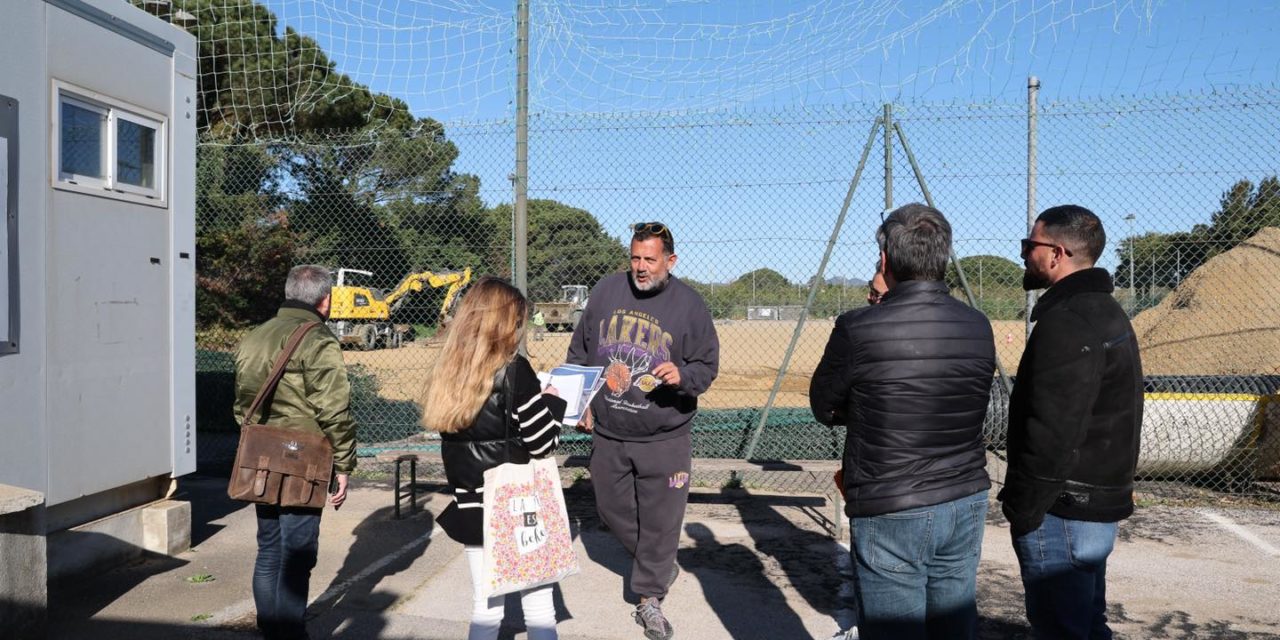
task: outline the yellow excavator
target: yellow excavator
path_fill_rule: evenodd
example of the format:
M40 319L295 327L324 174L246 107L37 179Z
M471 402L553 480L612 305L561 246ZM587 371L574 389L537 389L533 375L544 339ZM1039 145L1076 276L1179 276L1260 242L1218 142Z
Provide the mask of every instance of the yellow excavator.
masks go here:
M328 325L343 344L366 350L381 348L398 348L406 341L412 339L412 325L390 323L391 317L412 292L421 292L426 287L436 288L447 287L438 320L441 329L447 323L451 309L462 289L471 281L471 268L466 268L461 271L438 273L427 271L408 274L394 289L384 294L381 290L349 283L349 275L354 274L371 277L373 272L354 269L339 268L336 283L331 294L331 304Z

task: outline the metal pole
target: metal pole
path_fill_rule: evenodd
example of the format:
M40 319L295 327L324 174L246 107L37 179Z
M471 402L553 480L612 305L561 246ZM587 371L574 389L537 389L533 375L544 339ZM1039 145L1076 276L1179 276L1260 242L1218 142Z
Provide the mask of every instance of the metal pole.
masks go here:
M892 104L887 103L883 105L884 141L884 173L885 177L884 192L884 211L889 211L893 209L893 173L892 150L892 127L894 123L892 119Z
M1128 223L1129 239L1129 272L1130 314L1131 318L1136 313L1137 305L1135 294L1135 285L1134 248L1136 243L1136 239L1134 235L1134 222L1136 218L1135 214L1131 213L1124 218Z
M1037 77L1031 75L1028 79L1028 127L1027 158L1027 222L1026 227L1027 237L1030 236L1035 222L1037 205L1036 201L1037 177L1037 123L1038 114L1037 101L1040 83ZM1025 313L1025 334L1028 339L1032 332L1031 311L1035 305L1037 297L1034 290L1030 290L1026 292Z
M915 177L928 205L936 209L931 193L903 130L896 121L893 126L897 133L906 154ZM950 258L955 269L962 288L971 307L978 308L977 302L968 282L963 269L957 258L953 247ZM1012 384L999 358L996 358L996 366L1007 392L1012 393Z
M839 215L830 237L816 275L811 285L808 300L798 320L790 342L786 351L770 394L762 411L759 422L750 439L744 458L748 460L753 459L762 431L766 424L768 416L778 394L796 346L802 333L806 315L814 300L816 292L816 283L822 281L826 267L840 233L854 194L859 183L875 139L877 130L883 123L882 119L877 119L871 130L855 172L848 189Z
M516 106L516 137L514 186L515 194L513 241L514 257L513 284L527 296L527 233L528 139L528 97L529 19L529 0L517 0L516 15L517 26L516 47L517 51Z

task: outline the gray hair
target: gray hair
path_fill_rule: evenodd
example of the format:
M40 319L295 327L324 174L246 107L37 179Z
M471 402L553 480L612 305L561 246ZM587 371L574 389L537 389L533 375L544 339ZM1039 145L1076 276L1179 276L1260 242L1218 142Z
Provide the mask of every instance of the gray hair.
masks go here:
M285 298L315 306L330 294L333 284L332 274L328 268L320 265L300 265L292 268L288 275L285 286Z
M951 253L951 226L942 213L931 207L916 202L896 209L886 217L876 232L876 238L881 251L886 255L888 266L897 281L915 280L936 281L944 280L948 260Z

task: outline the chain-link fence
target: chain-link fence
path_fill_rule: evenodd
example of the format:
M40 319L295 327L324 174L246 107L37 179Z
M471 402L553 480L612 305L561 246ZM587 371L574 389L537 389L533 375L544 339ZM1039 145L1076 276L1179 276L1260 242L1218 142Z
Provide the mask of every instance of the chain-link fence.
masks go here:
M886 208L929 198L950 218L967 295L953 266L948 282L991 318L1002 368L1013 376L1026 338L1026 305L1018 241L1027 234L1028 116L1026 105L995 104L893 105L887 138L880 104L750 113L535 116L529 132L528 275L531 301L547 312L548 330L529 337L528 352L535 366L545 370L563 360L582 287L625 266L629 223L660 219L673 228L679 262L674 272L701 291L716 320L721 346L720 377L701 401L693 438L696 458L838 460L843 448L844 429L817 425L808 409L807 388L837 314L864 304L875 258L874 229ZM1268 406L1278 384L1280 274L1280 89L1253 89L1215 94L1048 104L1036 109L1037 210L1070 201L1098 212L1110 238L1100 265L1116 274L1116 298L1133 313L1149 379L1140 476L1165 491L1227 490L1265 496L1267 479L1280 475L1280 442ZM512 122L488 122L406 132L394 129L237 145L208 139L198 149L199 381L202 460L227 459L234 449L235 422L230 413L231 351L243 329L272 315L289 265L309 261L339 269L348 294L367 303L334 320L346 343L363 455L433 444L417 427L424 375L439 351L435 333L460 274L509 276L513 271L511 171L515 143ZM1008 396L997 379L985 431L994 460L1002 454ZM849 208L821 278L817 271L851 187ZM588 453L586 436L567 436L566 453ZM752 481L736 474L724 482Z

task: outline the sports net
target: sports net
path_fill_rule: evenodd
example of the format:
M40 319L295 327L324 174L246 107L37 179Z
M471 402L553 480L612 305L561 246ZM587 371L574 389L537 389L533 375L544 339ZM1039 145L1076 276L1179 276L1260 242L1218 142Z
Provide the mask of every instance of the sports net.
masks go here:
M1152 95L1277 82L1280 59L1274 46L1280 6L1243 0L1213 3L1118 0L952 0L933 5L893 0L777 2L770 0L530 0L530 99L534 113L639 113L776 108L873 102L1021 100L1029 74L1049 79L1054 96ZM201 95L217 99L201 106L200 127L213 133L264 138L314 129L391 125L403 128L410 117L474 121L512 117L515 92L516 0L170 0L170 12L200 38Z
M1027 74L1045 80L1038 114L1039 207L1078 201L1101 214L1111 240L1101 265L1116 274L1118 300L1134 315L1148 369L1151 424L1140 472L1162 492L1238 491L1267 496L1277 468L1271 411L1280 341L1270 321L1280 304L1269 266L1280 248L1277 48L1271 44L1277 8L1261 3L1179 3L955 2L924 9L905 2L533 2L532 11L528 295L538 305L560 304L569 314L529 341L530 358L543 370L563 360L574 310L564 293L623 267L628 224L663 219L675 229L681 276L698 287L714 313L723 345L721 373L695 425L695 454L702 458L835 461L843 448L844 431L815 424L807 407L808 380L838 313L864 304L876 251L872 232L885 205L925 199L905 147L872 131L888 101L934 200L954 224L957 254L975 304L991 319L1001 361L1012 375L1025 340L1025 306L1016 241L1026 234ZM230 403L233 348L243 331L273 314L288 266L311 261L343 270L347 284L382 302L414 277L428 284L389 303L386 318L346 317L343 331L366 467L382 452L435 446L418 426L420 388L435 357L441 316L447 315L450 284L432 285L424 274L511 275L515 7L510 3L175 0L200 42L200 130L197 189L200 452L205 460L228 460L236 442ZM870 155L827 270L816 279L818 264L864 148ZM1006 396L996 385L985 431L999 479ZM785 476L814 490L827 488L819 474ZM565 442L568 453L586 453L590 442L578 435ZM753 482L729 471L709 482ZM801 316L807 319L793 350L791 338ZM947 280L961 297L959 273Z

